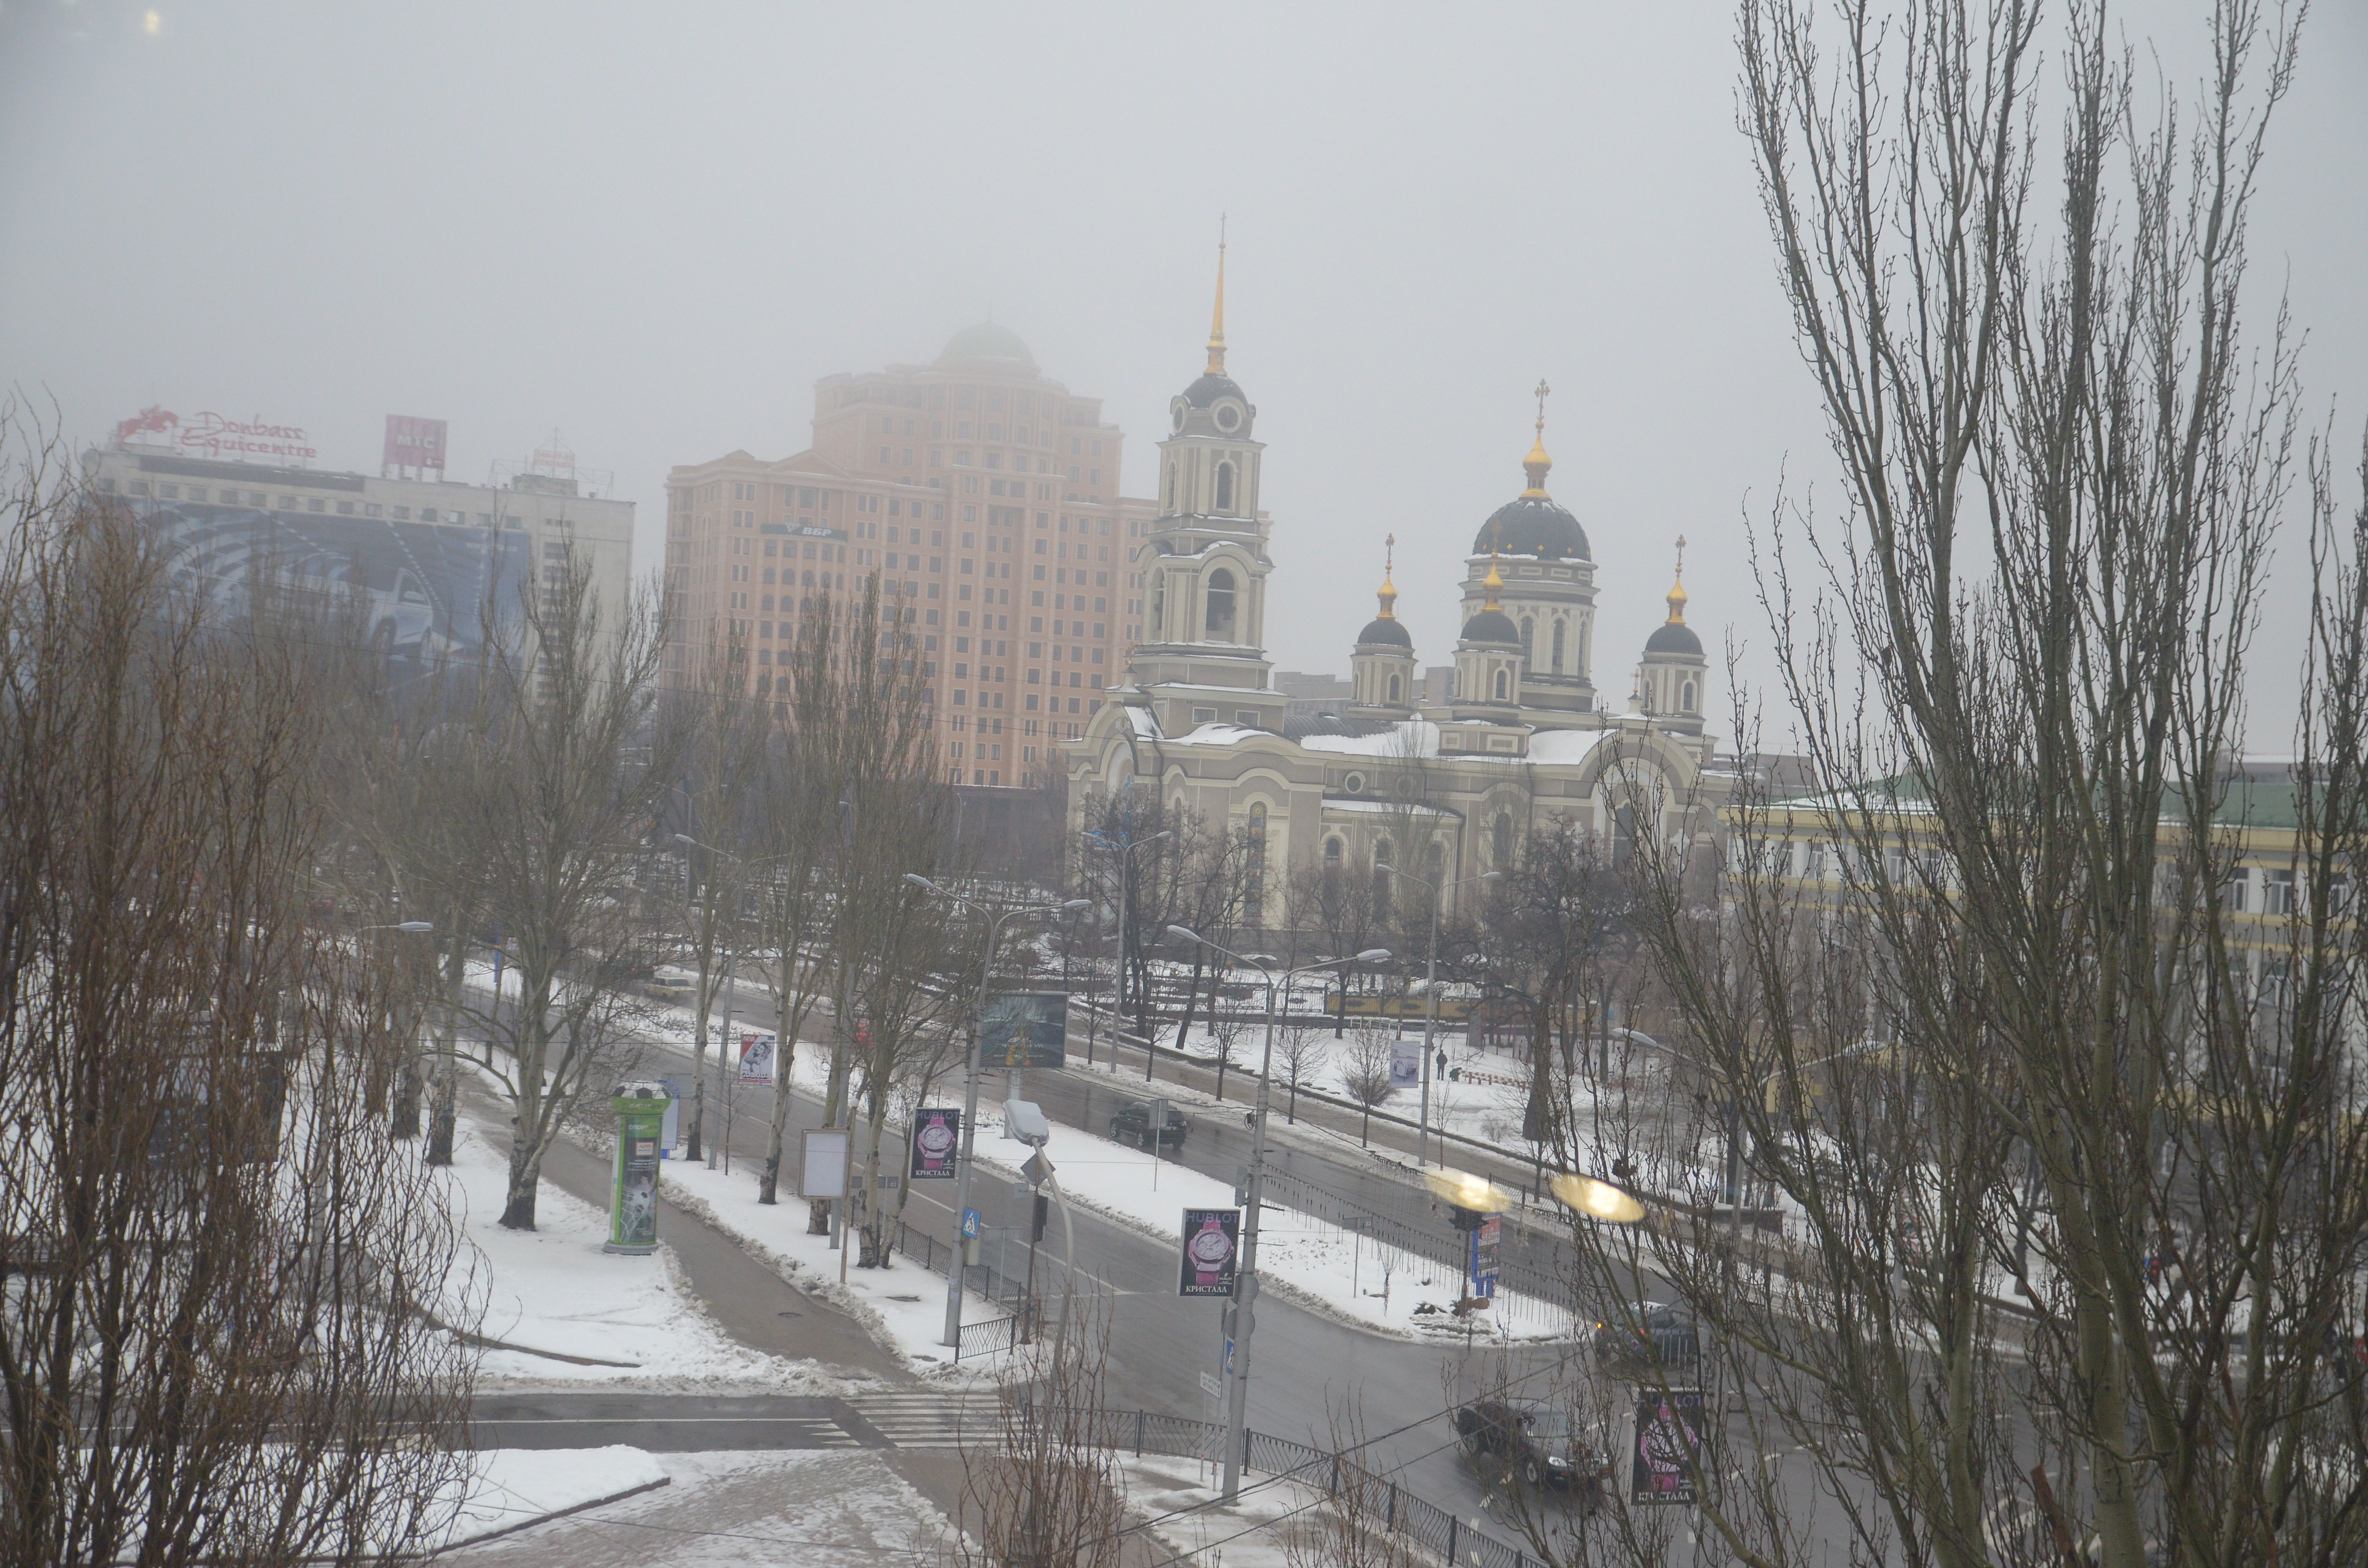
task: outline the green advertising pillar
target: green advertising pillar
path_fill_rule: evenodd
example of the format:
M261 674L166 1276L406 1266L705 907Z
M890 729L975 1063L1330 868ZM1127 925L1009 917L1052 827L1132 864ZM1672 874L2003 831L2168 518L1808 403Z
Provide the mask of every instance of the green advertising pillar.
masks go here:
M648 1255L656 1245L657 1187L664 1119L669 1098L665 1085L630 1082L619 1085L610 1103L618 1119L618 1137L612 1172L612 1210L610 1235L603 1251L626 1255Z

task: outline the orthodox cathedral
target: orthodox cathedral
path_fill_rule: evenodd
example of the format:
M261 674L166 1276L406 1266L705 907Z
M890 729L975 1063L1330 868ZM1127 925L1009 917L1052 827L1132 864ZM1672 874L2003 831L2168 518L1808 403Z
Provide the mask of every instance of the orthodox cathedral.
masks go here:
M1598 566L1582 524L1547 491L1543 383L1524 488L1479 525L1462 581L1452 693L1442 705L1420 702L1415 634L1399 616L1389 553L1373 618L1351 649L1353 701L1339 713L1292 719L1264 653L1270 523L1258 506L1265 447L1254 437L1257 407L1224 371L1223 247L1206 370L1170 402L1170 432L1159 446L1157 512L1135 559L1144 596L1143 630L1119 687L1065 753L1072 831L1093 827L1110 796L1135 790L1250 834L1268 866L1290 869L1315 859L1367 871L1381 864L1443 886L1447 909L1458 906L1456 889L1508 862L1524 833L1552 818L1575 818L1614 843L1641 827L1705 835L1726 790L1702 722L1708 672L1701 640L1686 623L1682 577L1668 593L1668 619L1645 642L1630 692L1615 710L1599 695L1593 649ZM1280 880L1269 878L1267 919L1278 917Z

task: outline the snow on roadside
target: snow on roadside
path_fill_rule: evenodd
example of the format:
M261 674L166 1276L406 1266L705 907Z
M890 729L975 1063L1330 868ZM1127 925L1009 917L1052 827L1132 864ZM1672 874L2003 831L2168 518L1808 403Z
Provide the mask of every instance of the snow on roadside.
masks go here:
M484 1126L464 1119L457 1128L446 1189L471 1251L463 1250L446 1285L444 1321L510 1345L618 1365L586 1365L504 1348L484 1351L479 1385L568 1384L759 1385L796 1392L837 1392L840 1385L811 1362L776 1357L736 1344L713 1322L679 1275L670 1251L638 1257L603 1253L607 1216L545 1179L539 1189L535 1232L510 1231L499 1225L507 1185L507 1153Z
M477 1452L459 1511L432 1550L441 1551L491 1536L514 1531L557 1515L668 1485L670 1477L660 1460L639 1448L614 1445L592 1449L543 1450L495 1449Z

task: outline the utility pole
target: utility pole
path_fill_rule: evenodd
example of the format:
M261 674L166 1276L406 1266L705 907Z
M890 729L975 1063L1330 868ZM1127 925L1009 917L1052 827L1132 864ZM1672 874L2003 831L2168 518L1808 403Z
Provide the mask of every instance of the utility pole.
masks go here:
M972 1016L955 1200L957 1226L951 1266L942 1345L955 1347L959 1344L966 1239L961 1233L962 1220L970 1208L982 1062L981 1022L993 971L993 955L1003 925L1016 916L1073 912L1091 907L1088 900L1077 899L1059 906L1015 906L997 912L916 873L907 873L903 880L929 895L945 899L987 917L987 931L978 988Z
M1261 971L1267 994L1265 1045L1253 1124L1253 1146L1244 1197L1247 1211L1243 1223L1241 1265L1236 1273L1234 1303L1229 1311L1230 1353L1227 1373L1227 1435L1223 1467L1222 1496L1229 1504L1237 1500L1243 1462L1255 1304L1259 1289L1257 1264L1272 1061L1279 1015L1277 991L1299 974L1356 963L1385 963L1393 956L1385 949L1369 949L1349 958L1332 958L1278 973L1271 966L1281 961L1269 954L1239 955L1185 928L1170 926L1167 936ZM1155 1128L1153 1141L1156 1151L1158 1129Z

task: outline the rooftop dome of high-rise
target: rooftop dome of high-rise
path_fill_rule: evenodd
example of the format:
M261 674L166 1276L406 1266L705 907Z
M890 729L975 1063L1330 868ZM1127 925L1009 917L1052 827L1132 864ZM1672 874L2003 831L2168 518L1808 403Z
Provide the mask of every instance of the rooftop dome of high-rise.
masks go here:
M1036 362L1025 343L1008 328L989 321L960 330L948 340L939 358L939 364L966 359L996 359L1013 361L1033 368Z

